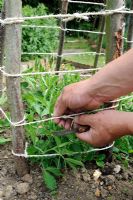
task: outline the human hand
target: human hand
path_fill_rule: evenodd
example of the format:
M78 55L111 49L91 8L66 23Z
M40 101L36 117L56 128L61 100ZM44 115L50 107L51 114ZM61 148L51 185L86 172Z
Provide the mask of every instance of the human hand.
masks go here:
M132 125L132 121L133 113L123 112L121 112L113 110L107 110L95 114L87 115L83 115L76 117L75 118L74 122L80 125L85 125L90 126L90 130L86 132L78 134L76 134L79 139L84 141L94 146L98 147L102 147L111 143L117 138L118 138L124 135L129 134L132 132L130 128Z
M54 116L61 116L65 114L69 114L79 112L81 111L95 109L99 107L102 103L100 100L96 99L96 92L94 89L90 80L87 80L76 83L75 83L65 87L63 90L56 103L54 111ZM70 127L70 120L56 119L55 122L61 126L63 126L67 129L71 128Z

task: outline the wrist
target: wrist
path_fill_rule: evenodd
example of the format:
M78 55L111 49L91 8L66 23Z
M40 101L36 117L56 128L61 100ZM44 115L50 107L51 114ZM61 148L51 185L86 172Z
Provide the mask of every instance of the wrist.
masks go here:
M95 76L93 77L92 78L88 80L88 89L87 91L89 96L92 96L95 100L101 104L104 104L102 103L107 102L116 98L113 98L113 88L107 83L106 83L103 81L98 80L98 77L95 78Z

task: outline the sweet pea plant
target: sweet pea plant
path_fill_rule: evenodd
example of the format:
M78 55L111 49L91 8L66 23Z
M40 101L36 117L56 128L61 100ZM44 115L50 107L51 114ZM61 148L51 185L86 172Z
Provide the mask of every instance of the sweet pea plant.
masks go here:
M53 132L61 129L54 122L50 120L51 121L41 123L37 123L30 125L25 125L25 130L28 143L28 154L33 155L33 154L37 155L50 154L56 153L60 156L52 157L45 157L31 158L30 160L32 164L37 163L42 167L43 178L46 185L50 190L54 190L57 188L56 177L60 177L64 174L61 173L67 168L71 168L75 170L78 167L83 167L86 162L91 161L95 161L99 167L104 167L105 156L103 153L99 154L91 153L84 154L80 154L80 152L87 151L93 147L83 142L76 138L74 134L69 135L64 137L54 135ZM26 118L26 122L31 122L43 119L52 115L55 103L63 88L67 85L81 80L80 75L76 74L74 75L69 73L61 76L52 75L48 75L42 76L43 75L28 76L22 77L21 81L22 95L24 106ZM113 147L114 155L119 159L123 159L124 155L125 164L128 164L129 155L133 152L133 137L128 136L121 139L117 140L114 149ZM119 110L129 111L133 111L133 97L122 101L119 105ZM37 60L33 68L31 68L26 70L26 72L34 72L38 71L42 72L46 70L44 68ZM9 124L6 120L0 120L0 124L1 132L5 131L8 128ZM6 97L0 97L0 103L5 105ZM1 137L0 144L8 142ZM79 152L78 154L73 155L74 152Z

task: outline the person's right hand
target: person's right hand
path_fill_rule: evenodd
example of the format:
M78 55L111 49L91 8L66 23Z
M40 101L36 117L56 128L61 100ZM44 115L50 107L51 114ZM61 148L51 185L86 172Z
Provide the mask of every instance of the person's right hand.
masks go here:
M111 110L105 110L107 111L102 111L95 114L85 115L83 115L75 117L74 122L77 124L81 126L87 126L91 128L89 130L82 133L78 133L77 136L80 140L84 141L96 147L103 147L103 146L111 144L116 139L128 134L132 135L133 133L133 125L132 121L133 117L133 113L131 112L126 112Z
M81 111L95 109L99 107L103 102L100 102L100 100L96 99L96 93L97 93L93 88L91 80L86 80L76 83L75 83L65 87L63 90L56 103L54 111L54 116L58 116L57 117L67 114L69 114L79 112ZM70 120L56 119L55 121L58 125L62 126L67 129L69 129L71 124Z

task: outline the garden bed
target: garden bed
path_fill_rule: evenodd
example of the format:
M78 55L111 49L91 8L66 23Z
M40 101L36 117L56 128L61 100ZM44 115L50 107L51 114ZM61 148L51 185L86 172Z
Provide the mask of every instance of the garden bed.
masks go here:
M123 163L115 160L111 163L106 163L105 167L101 170L102 174L96 182L93 177L94 172L97 168L96 164L90 163L86 164L86 169L82 168L78 169L74 172L70 170L64 171L64 174L62 178L58 179L58 188L56 192L50 193L46 188L44 184L40 168L37 166L31 166L31 175L24 176L22 179L17 176L15 172L15 167L13 157L11 154L11 143L1 146L0 155L0 200L61 200L95 200L117 200L118 198L122 200L133 200L133 170L132 161L129 162L128 168L123 167ZM118 173L114 172L114 168L118 165L120 166L120 170ZM10 133L8 131L7 136L8 137Z

